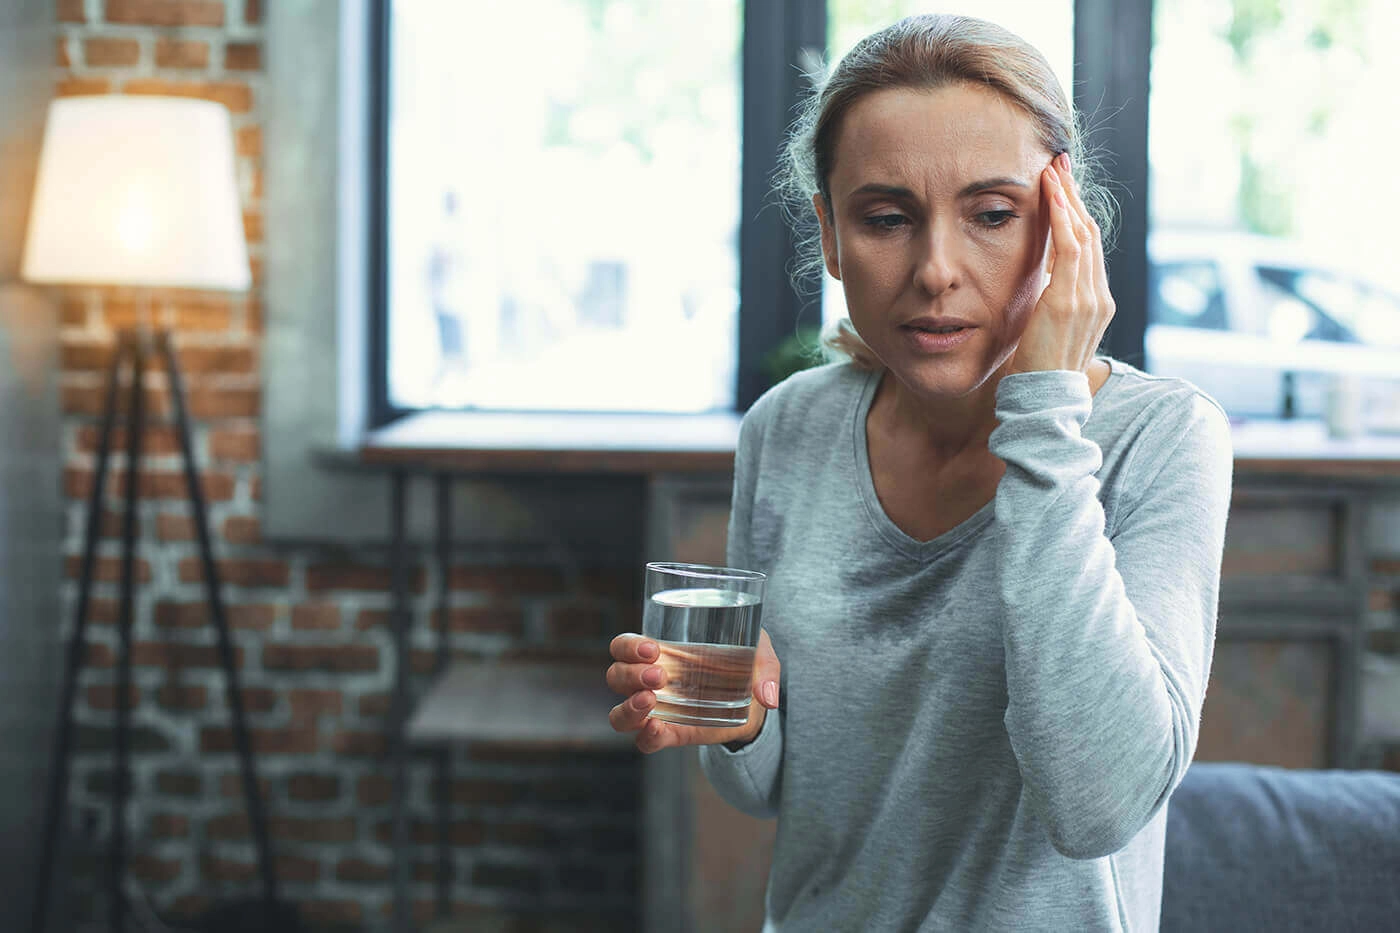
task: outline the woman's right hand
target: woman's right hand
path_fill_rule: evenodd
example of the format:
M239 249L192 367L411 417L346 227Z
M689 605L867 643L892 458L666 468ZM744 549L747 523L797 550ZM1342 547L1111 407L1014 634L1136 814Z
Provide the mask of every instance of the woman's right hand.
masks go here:
M747 723L740 727L704 727L681 725L647 717L656 705L655 690L665 685L665 670L658 665L659 647L654 639L631 633L615 636L610 647L613 662L607 670L606 679L610 688L626 698L609 713L610 724L617 732L636 732L635 745L641 752L649 754L667 747L726 743L735 748L754 740L762 729L767 711L778 707L781 666L766 631L760 631L750 689L755 701L750 703Z

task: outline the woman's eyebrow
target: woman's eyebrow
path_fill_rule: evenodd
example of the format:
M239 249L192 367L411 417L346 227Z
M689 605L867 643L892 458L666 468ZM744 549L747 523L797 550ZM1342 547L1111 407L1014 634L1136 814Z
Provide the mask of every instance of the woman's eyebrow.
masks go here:
M959 191L958 198L964 198L993 188L1008 187L1027 189L1032 186L1024 180L1008 176L1004 176L976 181L969 184ZM854 190L852 196L867 194L878 194L903 199L914 199L914 192L906 187L874 183L868 183Z

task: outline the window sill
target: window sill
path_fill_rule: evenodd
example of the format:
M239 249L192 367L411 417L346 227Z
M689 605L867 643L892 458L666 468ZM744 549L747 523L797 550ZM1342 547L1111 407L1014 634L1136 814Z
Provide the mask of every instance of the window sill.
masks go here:
M492 473L618 473L641 474L662 472L719 473L731 471L742 416L738 413L687 415L647 414L578 414L433 411L412 415L368 434L357 448L340 452L338 459L372 467L403 467L421 470Z

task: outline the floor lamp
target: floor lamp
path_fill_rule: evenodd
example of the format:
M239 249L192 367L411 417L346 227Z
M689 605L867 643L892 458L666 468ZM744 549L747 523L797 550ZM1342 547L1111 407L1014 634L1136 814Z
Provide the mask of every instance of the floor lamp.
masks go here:
M45 933L56 849L67 808L72 704L82 662L89 601L123 367L130 368L125 428L127 445L118 626L115 751L108 875L108 928L116 933L125 931L126 803L128 792L130 657L136 517L143 433L145 428L143 381L149 358L158 356L164 363L202 565L209 616L215 626L249 819L254 835L262 883L264 929L270 926L276 903L276 883L269 851L266 817L255 767L209 533L203 492L194 460L181 378L168 329L150 324L150 289L170 287L235 291L247 290L250 277L234 169L229 112L220 104L190 99L109 95L58 99L51 105L41 154L21 275L34 284L130 285L138 290L139 324L119 332L109 369L84 541L75 624L68 651L46 811L32 931Z

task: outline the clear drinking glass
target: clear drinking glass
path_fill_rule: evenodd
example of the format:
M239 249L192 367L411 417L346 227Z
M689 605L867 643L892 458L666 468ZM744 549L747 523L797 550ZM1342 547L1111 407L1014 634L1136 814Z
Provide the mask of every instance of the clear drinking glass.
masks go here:
M747 721L755 650L759 635L765 575L758 572L696 564L653 562L646 565L643 634L657 642L661 651L657 663L666 671L667 683L656 692L657 703L650 716L674 723L699 726L741 726Z

